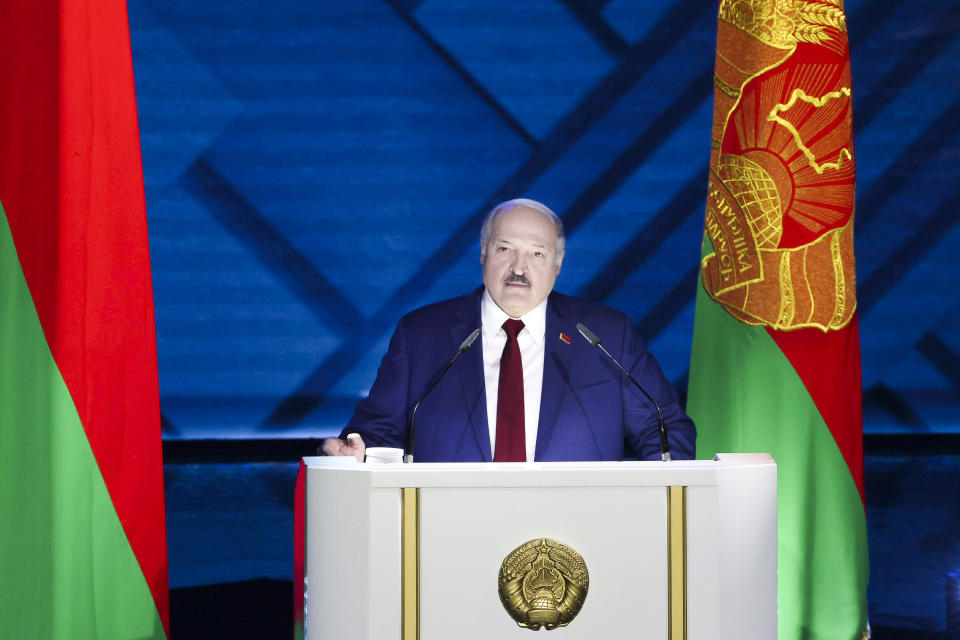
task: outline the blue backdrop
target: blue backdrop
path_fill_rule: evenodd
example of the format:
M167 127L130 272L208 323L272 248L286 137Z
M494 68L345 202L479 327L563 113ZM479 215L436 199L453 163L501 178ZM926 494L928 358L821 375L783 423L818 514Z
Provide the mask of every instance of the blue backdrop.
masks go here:
M129 0L154 277L164 436L174 438L319 436L338 430L371 383L397 318L416 306L463 293L480 284L478 222L493 203L519 195L543 200L563 216L570 238L558 290L606 302L629 313L672 381L685 388L706 187L716 23L716 2L548 0L470 2L466 0L356 0L352 2ZM960 293L958 211L960 207L960 6L953 0L846 2L853 61L857 167L857 260L867 432L960 432Z

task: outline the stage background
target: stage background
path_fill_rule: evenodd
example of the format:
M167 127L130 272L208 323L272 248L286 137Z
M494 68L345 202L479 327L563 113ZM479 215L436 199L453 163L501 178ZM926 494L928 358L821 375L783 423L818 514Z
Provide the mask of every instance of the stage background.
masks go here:
M557 289L627 311L671 380L685 392L706 190L717 2L548 0L355 0L351 2L129 0L154 279L164 437L169 445L224 438L247 443L253 454L226 460L212 449L177 448L167 467L172 587L263 577L289 578L290 465L239 463L296 456L276 453L280 438L318 438L338 431L369 387L398 317L417 306L467 292L480 284L478 228L491 205L519 195L542 200L564 217L569 247ZM871 611L893 625L942 629L943 573L959 567L960 481L956 481L960 378L960 217L960 6L954 0L884 1L851 0L846 3L852 54L858 177L856 245L867 435L905 435L867 457L867 485L874 565ZM925 547L919 567L898 550ZM926 497L922 512L903 512L919 492Z
M706 188L716 24L715 2L380 0L305 3L297 0L180 2L132 0L130 6L155 287L164 431L166 438L313 436L339 428L369 387L397 318L414 307L470 291L480 283L478 226L491 204L520 195L543 200L562 216L568 229L568 251L558 290L608 303L628 313L672 380L685 388ZM847 2L853 69L858 177L856 247L868 431L960 431L960 289L957 167L960 163L960 42L956 1L874 2Z

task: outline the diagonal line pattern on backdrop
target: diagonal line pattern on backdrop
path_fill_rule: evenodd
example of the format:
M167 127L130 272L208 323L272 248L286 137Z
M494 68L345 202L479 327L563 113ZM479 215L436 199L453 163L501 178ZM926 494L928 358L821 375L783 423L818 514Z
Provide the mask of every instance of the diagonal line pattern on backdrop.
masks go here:
M649 258L664 239L680 228L686 219L693 215L702 213L705 202L704 186L709 167L704 164L694 172L688 180L660 210L606 263L597 272L593 279L580 290L579 295L586 298L599 301L605 300L621 286L632 271L638 268Z
M476 78L438 41L423 26L399 0L384 0L413 32L417 34L437 57L443 61L514 133L524 140L530 147L534 148L538 146L539 142L535 136Z
M649 343L661 332L688 306L694 303L700 268L694 267L689 270L658 302L635 326L635 330L639 336Z
M858 198L857 205L856 231L858 232L879 217L885 204L906 187L928 167L933 157L950 143L960 130L960 99L950 105L903 150L883 174L873 181L870 189L862 196Z
M315 268L311 261L293 246L221 175L201 156L193 162L180 178L185 189L205 206L212 217L237 239L267 268L269 272L306 306L315 316L342 338L348 335L354 326L363 321L361 314L346 297Z
M942 16L930 23L933 28L917 40L916 44L904 54L892 68L877 82L874 90L866 95L865 99L855 105L855 127L858 131L867 128L882 111L889 104L905 91L909 90L910 85L902 80L907 79L912 80L919 77L926 68L948 47L960 36L960 3L944 12Z
M858 296L861 315L868 313L892 288L896 286L949 229L957 223L957 211L960 206L960 188L943 201L939 208L916 229L884 263L870 275L859 289Z
M707 69L694 78L676 98L655 119L651 120L633 143L623 151L575 201L564 213L563 220L568 233L572 232L624 182L673 133L675 128L699 108L702 103L712 95L712 69ZM704 170L699 177L701 188L707 174ZM705 201L705 196L701 195L701 201Z
M350 337L299 384L293 393L280 402L272 413L260 426L266 430L281 428L300 422L320 404L323 391L336 383L395 321L398 311L409 308L418 299L424 279L433 278L453 265L476 240L480 222L488 210L497 203L523 192L560 157L651 68L666 55L672 46L699 21L716 19L712 6L693 3L681 3L674 7L650 31L650 36L632 47L623 61L567 114L533 152L523 165L470 214L441 247L437 248L376 312L356 326Z
M860 47L875 30L887 22L898 7L902 4L902 0L878 3L874 2L864 2L862 7L852 18L848 18L847 23L849 30L848 34L851 51Z
M923 335L917 345L918 352L942 375L949 380L956 395L960 395L960 354L956 353L936 332L930 331Z
M610 26L600 13L604 3L591 2L587 0L560 0L567 10L594 39L610 54L616 58L622 58L629 53L629 45L617 31Z

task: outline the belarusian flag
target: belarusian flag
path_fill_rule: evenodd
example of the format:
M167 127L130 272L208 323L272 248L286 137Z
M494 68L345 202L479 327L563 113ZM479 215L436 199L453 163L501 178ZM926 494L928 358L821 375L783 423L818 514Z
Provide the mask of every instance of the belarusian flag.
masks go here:
M698 455L708 458L719 452L770 452L778 464L779 640L856 639L866 635L868 561L863 494L861 382L853 252L855 156L852 138L851 81L847 32L841 0L720 0L711 158L700 287L698 293L687 410L699 426Z
M7 638L164 638L168 627L167 571L156 351L145 208L128 25L124 0L4 0L0 5L0 568L0 636Z

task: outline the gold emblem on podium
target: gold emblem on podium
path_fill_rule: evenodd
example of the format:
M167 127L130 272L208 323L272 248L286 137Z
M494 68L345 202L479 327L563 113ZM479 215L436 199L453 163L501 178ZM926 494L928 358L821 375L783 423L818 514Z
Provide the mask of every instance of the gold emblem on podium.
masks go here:
M589 575L583 558L572 548L556 540L548 538L539 538L525 542L508 554L501 566L498 583L498 591L503 606L520 627L538 630L543 626L548 630L567 625L576 617L584 603L589 585Z

